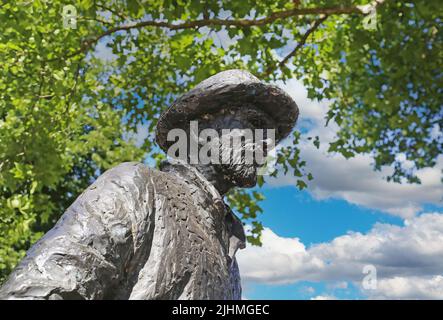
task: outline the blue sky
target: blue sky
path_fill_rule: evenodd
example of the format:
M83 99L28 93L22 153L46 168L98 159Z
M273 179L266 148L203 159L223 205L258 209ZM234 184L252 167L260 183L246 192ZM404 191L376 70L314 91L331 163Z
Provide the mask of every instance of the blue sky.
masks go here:
M265 188L264 193L267 199L261 203L265 213L260 218L265 225L275 231L281 236L286 237L298 237L304 243L308 245L315 243L328 241L349 231L368 232L376 222L390 223L399 225L403 225L403 221L398 217L388 215L376 210L367 209L356 205L350 204L345 201L336 199L331 199L320 201L315 200L307 191L300 191L294 187L285 186L277 188Z
M330 102L308 100L306 91L301 82L294 79L285 84L277 83L293 97L300 109L300 117L296 128L303 133L300 145L301 157L307 161L307 170L313 174L315 180L309 181L307 190L300 191L295 187L296 177L282 176L270 179L261 190L266 198L261 204L264 210L260 218L264 225L263 247L249 247L237 253L242 279L244 299L443 299L443 187L440 180L443 166L443 156L439 156L437 166L417 171L423 183L419 185L389 183L385 178L393 169L388 167L375 172L371 165L372 161L370 155L361 155L347 160L340 155L327 153L328 142L333 140L338 127L333 123L325 127L324 118ZM369 289L365 287L366 275L363 271L368 266L375 269L376 286ZM306 137L316 135L320 137L321 145L318 151ZM408 161L399 154L399 159L409 166ZM437 135L442 131L436 127Z
M352 204L344 200L336 199L317 200L307 191L300 191L294 187L288 186L274 188L265 188L261 190L267 198L261 203L264 211L260 218L264 225L283 238L297 238L308 247L317 243L326 243L349 232L367 233L378 223L396 225L400 227L404 225L404 219L380 211ZM296 281L292 283L276 284L269 284L257 282L243 282L244 299L310 299L314 298L335 299L363 299L367 298L355 284L344 279L343 282L337 281ZM432 205L425 205L423 211L427 211L443 213L440 206Z
M338 199L316 200L306 191L299 191L296 187L285 186L277 188L265 188L261 190L267 198L261 203L264 211L260 218L264 225L272 230L282 237L297 237L308 246L315 243L328 242L339 236L345 234L349 231L368 232L376 222L404 225L401 218L386 214L379 211L365 208ZM249 299L309 299L319 295L347 299L364 298L356 287L348 284L346 289L335 288L333 283L301 281L293 284L272 285L262 284L244 284L244 296Z

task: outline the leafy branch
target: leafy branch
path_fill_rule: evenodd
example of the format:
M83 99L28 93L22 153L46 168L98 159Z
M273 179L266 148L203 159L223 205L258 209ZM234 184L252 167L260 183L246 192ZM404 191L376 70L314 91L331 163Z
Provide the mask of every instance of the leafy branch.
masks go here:
M93 45L103 38L120 31L128 31L134 29L138 29L146 27L154 27L165 28L171 30L197 29L203 27L213 27L218 26L246 28L270 24L280 19L286 19L292 17L311 15L321 15L328 16L332 15L355 14L366 15L369 13L368 8L375 8L385 2L385 0L376 0L366 6L354 6L344 7L338 6L334 7L314 8L295 8L287 10L272 12L269 16L257 19L240 19L236 20L230 19L208 18L177 23L164 21L148 20L135 23L125 24L111 28L96 36L90 39L83 41L81 47L76 51L65 55L64 58L69 58L88 51ZM108 8L101 7L106 10Z
M329 17L325 14L324 16L317 20L315 20L311 27L306 31L297 45L290 53L281 60L278 64L268 67L265 72L259 76L264 78L268 76L277 69L279 69L285 65L291 58L295 56L298 51L302 48L311 34Z

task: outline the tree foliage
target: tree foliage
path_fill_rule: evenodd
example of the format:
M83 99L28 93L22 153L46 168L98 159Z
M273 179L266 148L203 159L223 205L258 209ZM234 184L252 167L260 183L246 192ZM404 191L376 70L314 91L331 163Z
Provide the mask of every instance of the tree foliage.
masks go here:
M73 200L103 171L123 161L140 161L159 160L162 156L154 144L153 129L160 113L176 97L210 75L229 68L245 68L265 80L285 80L296 77L303 81L311 98L333 100L328 118L341 126L336 141L330 144L329 150L350 157L361 152L373 155L375 170L387 164L395 169L390 179L399 182L405 177L409 182L419 182L413 170L434 166L437 156L442 153L442 137L438 133L443 126L442 91L442 20L439 0L407 1L342 1L328 0L314 1L252 0L196 1L174 0L157 1L52 1L37 0L0 3L0 213L0 279L8 274L30 245L51 227ZM261 211L258 202L264 198L260 193L237 190L226 197L244 220L253 226L249 241L259 245L262 226L256 217ZM295 131L290 144L279 151L278 160L281 170L298 177L297 186L302 190L313 176L303 170L305 164L297 149L300 133ZM77 28L64 28L63 7L72 3L77 11ZM368 4L377 9L377 29L368 31L363 26ZM395 156L402 152L415 166L406 168ZM148 135L137 145L131 137L142 130ZM317 147L320 141L316 138L312 140Z

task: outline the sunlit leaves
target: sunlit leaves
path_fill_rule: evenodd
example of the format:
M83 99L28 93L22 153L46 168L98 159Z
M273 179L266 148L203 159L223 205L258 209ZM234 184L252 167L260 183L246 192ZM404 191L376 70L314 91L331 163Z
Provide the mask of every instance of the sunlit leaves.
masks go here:
M240 216L244 223L252 226L252 227L247 236L247 240L254 245L261 245L261 239L260 241L261 232L263 228L261 223L257 220L258 214L264 212L258 203L266 198L259 192L255 191L249 192L243 189L235 189L230 192L226 197L227 201L231 208L235 209Z
M79 23L79 28L75 30L62 29L61 8L62 3L28 2L8 3L0 6L0 26L3 31L0 37L0 129L0 234L0 280L7 275L31 244L50 228L72 201L100 172L123 161L142 159L143 152L121 138L123 114L109 106L103 107L97 112L97 105L101 98L97 91L98 82L90 79L86 57L78 56L68 59L59 59L63 53L78 51L79 39L89 34L90 22ZM79 12L90 11L93 2L85 1L78 5Z
M434 30L441 28L442 18L438 13L439 4L435 1L419 1L412 3L396 1L390 1L379 8L377 15L377 29L370 32L361 28L360 21L356 19L349 19L348 28L343 28L337 35L340 41L330 38L326 42L332 48L336 42L341 45L339 63L329 78L328 94L336 99L329 113L329 118L333 118L340 127L336 141L331 144L329 150L342 153L346 157L351 157L358 153L370 153L374 159L374 166L377 170L387 165L394 169L388 179L399 182L405 179L410 182L419 182L414 173L416 169L435 165L436 157L443 152L443 136L437 134L443 126L442 91L442 34ZM407 166L397 160L397 154L403 154L415 165ZM332 56L320 46L319 55L328 59ZM322 63L323 68L329 66Z

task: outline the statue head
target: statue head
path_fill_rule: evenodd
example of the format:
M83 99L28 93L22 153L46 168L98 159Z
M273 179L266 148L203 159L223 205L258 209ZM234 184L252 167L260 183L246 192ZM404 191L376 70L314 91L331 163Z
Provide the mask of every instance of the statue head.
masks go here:
M263 83L249 72L241 70L228 70L217 74L201 82L193 89L180 97L161 115L156 128L156 140L158 144L170 157L179 158L192 164L202 166L211 166L226 180L231 182L232 186L245 187L251 187L255 185L257 180L257 169L264 164L267 152L290 133L298 117L298 107L289 95L276 86Z

